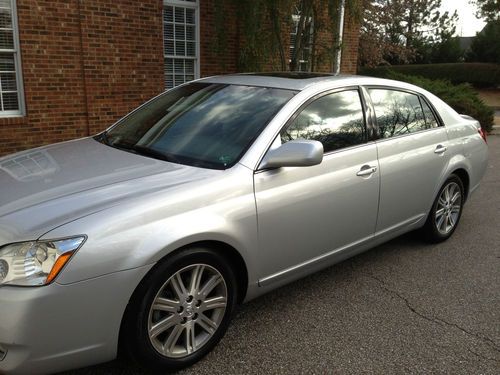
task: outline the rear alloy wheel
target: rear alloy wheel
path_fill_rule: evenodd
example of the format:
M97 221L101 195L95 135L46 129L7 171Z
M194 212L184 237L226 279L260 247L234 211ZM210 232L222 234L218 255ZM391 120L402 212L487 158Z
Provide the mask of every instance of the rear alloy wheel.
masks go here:
M463 207L464 199L464 190L462 182L456 175L452 175L445 183L440 190L424 227L424 232L428 240L432 242L440 242L446 240L452 235L456 228L460 219Z
M222 338L228 326L237 298L235 277L230 265L221 255L209 249L193 248L181 252L161 262L149 273L136 290L129 305L122 328L122 343L128 350L129 355L144 368L154 371L175 371L194 364L210 351Z

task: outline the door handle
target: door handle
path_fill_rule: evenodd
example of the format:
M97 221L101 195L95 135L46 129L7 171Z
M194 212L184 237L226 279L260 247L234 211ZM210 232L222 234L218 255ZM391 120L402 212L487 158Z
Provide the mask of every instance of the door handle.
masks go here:
M376 172L377 168L377 167L366 165L365 165L361 167L361 168L356 174L356 175L361 177L368 176Z
M439 154L443 154L447 149L448 148L442 145L437 145L435 150L434 153Z

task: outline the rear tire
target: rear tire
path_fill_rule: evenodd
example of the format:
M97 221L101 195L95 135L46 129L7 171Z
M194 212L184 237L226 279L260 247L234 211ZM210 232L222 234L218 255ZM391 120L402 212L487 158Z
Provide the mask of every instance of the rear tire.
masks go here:
M426 222L422 230L425 237L429 242L436 243L447 240L452 235L459 223L463 208L464 200L465 200L463 183L458 176L452 174L446 181L440 189L429 214Z
M190 248L174 255L157 264L143 280L134 293L126 312L121 334L121 341L130 357L142 367L151 371L175 371L194 364L214 348L224 335L230 321L237 299L237 286L235 277L230 265L223 257L213 250L202 248Z

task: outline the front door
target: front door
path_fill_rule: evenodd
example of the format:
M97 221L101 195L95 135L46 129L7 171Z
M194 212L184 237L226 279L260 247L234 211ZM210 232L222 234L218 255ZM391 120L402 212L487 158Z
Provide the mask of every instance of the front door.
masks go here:
M255 172L255 191L257 208L260 248L262 252L260 268L261 285L288 281L317 268L350 245L373 236L377 217L379 190L379 179L376 143L367 141L366 129L360 96L357 89L347 89L328 93L312 99L301 108L284 127L278 136L273 147L294 139L309 139L321 141L325 152L322 164L310 167L287 167Z

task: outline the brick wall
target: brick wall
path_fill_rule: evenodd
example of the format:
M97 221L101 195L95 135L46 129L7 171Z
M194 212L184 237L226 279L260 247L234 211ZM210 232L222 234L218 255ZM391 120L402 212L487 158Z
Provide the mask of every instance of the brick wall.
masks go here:
M36 146L80 137L95 133L105 128L135 107L163 90L162 2L158 0L141 1L123 0L118 1L108 0L17 0L19 30L26 108L26 116L17 118L0 118L0 155Z
M18 0L17 2L26 109L28 114L24 117L0 119L0 153L5 153L30 147L36 145L82 136L87 134L85 116L85 101L81 71L79 39L79 21L77 3L64 1L36 1Z
M215 8L218 4L223 6L222 13L227 14L235 14L236 10L233 2L218 2L215 0L201 0L200 3L200 71L202 77L223 74L233 73L237 72L239 38L237 21L237 17L225 17L221 20L217 19L217 13ZM225 22L223 29L218 29L215 25L217 21Z
M358 22L346 12L343 35L342 48L341 73L348 74L356 74L357 72L358 49L360 33L360 26Z
M163 61L162 2L157 0L138 1L134 0L84 0L81 4L83 58L85 69L84 79L87 95L88 117L90 128L90 135L103 130L132 109L164 90Z
M144 0L140 2L131 0L17 0L19 32L25 96L26 112L25 117L9 118L0 118L0 155L6 154L32 147L94 134L110 125L135 107L164 90L162 16L163 0ZM224 29L218 29L214 26L217 21L216 5L221 3L214 0L200 0L200 64L202 76L237 72L241 42L237 18L228 15L236 13L234 2L224 2ZM346 19L342 72L355 73L356 67L359 27L351 19ZM317 66L317 71L329 71L331 66L328 62ZM219 44L221 31L223 35L224 46Z

